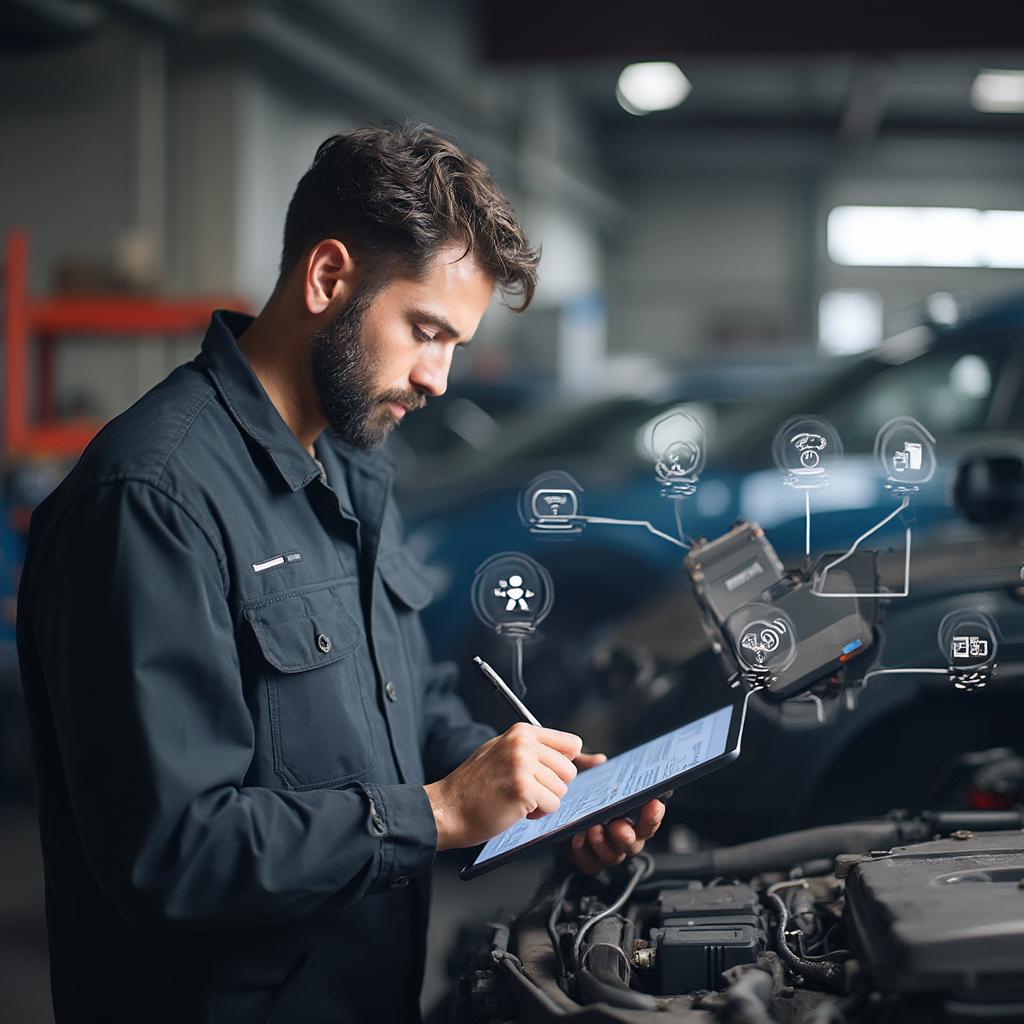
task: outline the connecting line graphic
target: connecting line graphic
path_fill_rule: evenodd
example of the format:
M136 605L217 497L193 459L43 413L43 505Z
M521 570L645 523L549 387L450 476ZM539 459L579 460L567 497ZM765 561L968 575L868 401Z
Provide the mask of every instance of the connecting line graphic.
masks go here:
M642 526L653 534L685 550L689 550L690 544L669 535L657 529L649 521L633 520L624 520L611 518L577 515L572 518L580 521L598 524L613 525Z
M679 539L689 547L690 545L687 539L685 531L682 524L681 509L681 501L678 499L674 499L673 502L675 518Z
M805 554L809 560L811 550L811 520L810 497L810 490L805 490Z
M525 697L526 693L526 686L524 678L524 663L523 640L522 635L513 637L515 656L513 671L513 689L520 698Z
M932 668L900 668L898 669L880 669L872 670L865 674L861 682L861 686L866 686L868 682L872 677L880 675L897 674L937 674L948 676L950 670L943 668L944 669Z
M911 527L906 528L905 550L904 584L901 592L886 591L875 593L844 593L826 592L812 588L811 593L815 596L826 598L846 598L855 597L876 598L888 597L893 598L909 596L911 544ZM855 540L853 544L847 552L827 565L822 572L819 585L823 588L829 571L852 556L862 542L887 524L902 512L909 505L909 497L904 496L899 506L890 514Z

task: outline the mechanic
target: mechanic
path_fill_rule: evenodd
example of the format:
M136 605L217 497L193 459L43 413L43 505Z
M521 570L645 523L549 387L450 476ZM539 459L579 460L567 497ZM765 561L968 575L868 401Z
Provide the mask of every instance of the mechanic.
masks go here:
M287 213L280 278L258 317L215 311L200 352L104 429L34 516L19 599L18 644L34 743L56 1022L220 1021L289 1024L416 1020L424 957L430 866L439 850L475 846L519 820L553 812L575 772L601 761L572 734L519 723L500 735L473 720L454 691L455 667L432 665L418 612L432 597L428 579L404 543L387 460L376 448L404 415L444 392L453 352L472 337L496 287L525 308L535 291L537 258L486 168L428 127L410 125L358 130L327 139L297 187ZM651 800L634 826L623 819L574 837L562 853L591 874L640 850L665 811Z

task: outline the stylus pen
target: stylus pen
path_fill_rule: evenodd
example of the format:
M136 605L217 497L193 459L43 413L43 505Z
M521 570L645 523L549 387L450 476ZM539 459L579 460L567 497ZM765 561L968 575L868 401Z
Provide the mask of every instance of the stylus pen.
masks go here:
M491 683L495 689L507 702L513 709L520 719L540 728L541 723L529 710L491 666L476 655L474 662L478 669Z

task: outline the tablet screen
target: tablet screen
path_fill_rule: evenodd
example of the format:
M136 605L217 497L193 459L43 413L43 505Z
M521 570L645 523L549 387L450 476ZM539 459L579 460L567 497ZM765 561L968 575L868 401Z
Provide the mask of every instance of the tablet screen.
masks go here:
M595 813L603 807L611 807L666 780L672 779L725 753L733 708L728 706L636 747L579 774L570 784L556 811L535 820L523 819L487 842L474 862L475 867Z

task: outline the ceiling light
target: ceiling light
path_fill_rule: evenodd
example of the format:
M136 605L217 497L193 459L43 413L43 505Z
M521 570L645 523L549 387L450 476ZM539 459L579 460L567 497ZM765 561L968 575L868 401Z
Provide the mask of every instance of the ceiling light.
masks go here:
M619 103L627 112L637 115L676 107L685 99L691 90L691 84L678 66L671 62L645 62L628 65L620 74L616 89L616 97Z
M972 106L980 112L1009 112L1024 113L1024 70L1000 70L986 69L979 72L971 85L970 98Z

